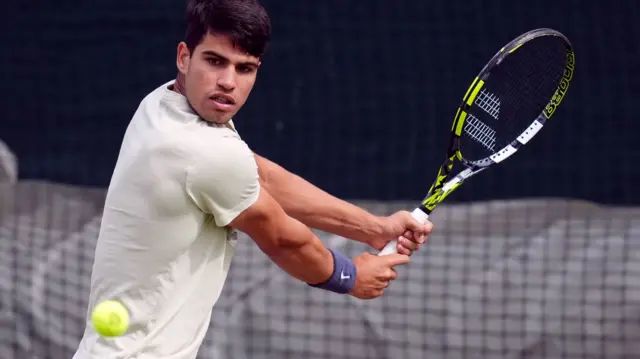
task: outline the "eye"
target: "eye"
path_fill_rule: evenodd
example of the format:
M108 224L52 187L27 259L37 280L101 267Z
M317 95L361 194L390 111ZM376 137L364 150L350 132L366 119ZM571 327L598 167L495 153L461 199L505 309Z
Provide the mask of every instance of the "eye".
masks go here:
M252 68L249 66L239 66L237 70L241 73L248 73L252 71Z
M207 62L212 65L216 66L220 66L222 63L222 61L220 59L216 58L207 58Z

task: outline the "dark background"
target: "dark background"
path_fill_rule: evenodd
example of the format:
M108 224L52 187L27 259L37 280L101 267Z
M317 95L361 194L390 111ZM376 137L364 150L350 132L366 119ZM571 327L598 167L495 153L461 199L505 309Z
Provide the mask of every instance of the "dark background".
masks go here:
M273 39L249 102L234 120L242 135L253 149L337 195L348 198L421 200L442 160L447 133L455 109L471 80L496 50L516 36L536 27L552 27L564 33L573 43L576 53L576 69L573 83L560 109L538 137L514 158L476 178L450 197L452 201L546 196L576 198L614 204L640 204L640 191L634 188L639 176L640 151L635 144L640 130L636 112L640 75L640 2L636 1L416 1L262 0L273 22ZM150 91L175 76L175 49L184 31L184 0L13 1L4 4L0 24L0 77L2 81L0 136L18 154L22 179L44 179L68 184L104 187L108 184L125 128L140 100Z

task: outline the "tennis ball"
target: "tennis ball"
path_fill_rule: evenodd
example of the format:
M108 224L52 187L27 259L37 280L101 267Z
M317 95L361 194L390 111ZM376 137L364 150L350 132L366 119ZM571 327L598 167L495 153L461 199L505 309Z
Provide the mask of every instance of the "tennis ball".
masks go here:
M113 337L122 335L128 330L129 324L129 313L124 305L117 301L112 300L108 300L100 303L95 307L92 313L92 323L96 331L101 335L105 337Z

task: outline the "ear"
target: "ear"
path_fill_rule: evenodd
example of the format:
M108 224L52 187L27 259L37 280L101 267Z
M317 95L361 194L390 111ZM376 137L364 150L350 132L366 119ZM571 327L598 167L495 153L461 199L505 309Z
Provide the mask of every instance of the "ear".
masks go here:
M185 75L188 71L190 63L191 54L185 42L180 42L177 49L177 58L176 62L179 72Z

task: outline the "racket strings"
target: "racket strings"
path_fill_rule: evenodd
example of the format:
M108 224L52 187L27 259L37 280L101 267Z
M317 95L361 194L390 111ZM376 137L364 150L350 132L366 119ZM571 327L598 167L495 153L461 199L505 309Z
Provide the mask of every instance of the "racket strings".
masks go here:
M482 89L478 95L475 104L477 106L488 114L495 119L498 120L500 111L500 100L498 96L494 94L489 92L485 89Z
M467 134L469 136L490 151L495 152L496 136L496 131L478 119L474 116L470 114L467 118L463 129Z
M563 40L552 36L544 36L526 43L513 53L505 57L499 65L493 69L470 109L463 128L463 136L461 144L461 152L467 160L476 161L492 155L509 144L527 128L540 114L551 98L563 74L565 62L566 48Z
M504 63L492 76L497 75L505 86L501 97L506 109L508 109L507 118L514 120L512 122L529 124L534 118L538 116L551 97L556 88L563 73L565 61L565 45L561 39L553 37L542 37L527 44L506 58Z

